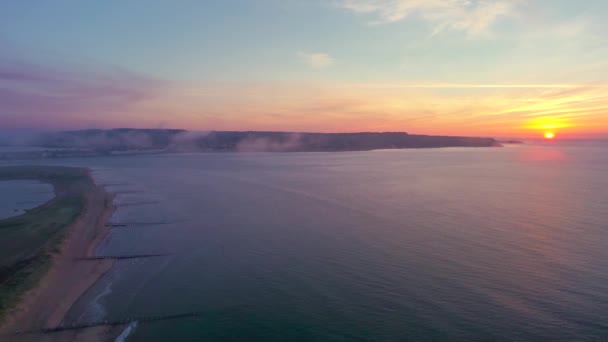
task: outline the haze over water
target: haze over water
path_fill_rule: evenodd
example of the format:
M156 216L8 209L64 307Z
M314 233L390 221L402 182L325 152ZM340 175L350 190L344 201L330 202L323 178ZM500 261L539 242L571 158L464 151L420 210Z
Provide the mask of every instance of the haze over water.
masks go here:
M73 308L70 319L79 321L200 311L205 314L198 319L139 324L128 341L199 340L313 340L320 341L387 340L600 340L608 338L608 191L608 157L604 146L548 146L517 146L504 148L403 150L348 153L208 154L161 155L70 160L59 163L92 167L99 182L119 184L108 188L113 191L144 191L117 195L116 204L159 202L150 204L119 207L111 221L127 223L170 223L165 225L140 225L114 229L107 244L98 252L104 255L170 253L167 257L117 262L115 268Z
M12 320L27 328L55 328L57 317L64 316L60 328L130 321L129 327L99 328L118 341L608 341L608 0L403 0L55 1L1 0L0 5L0 166L17 164L62 165L90 168L96 181L116 195L109 236L95 253L119 261L63 315L68 304L103 268L102 263L75 263L63 257L90 257L90 237L105 228L93 224L63 245L48 281L42 280L31 305L26 301ZM3 257L7 298L16 303L21 288L34 287L49 259L49 245L37 241L60 228L56 219L38 221L38 211L28 212L54 196L52 185L31 181L0 181L0 219L25 214L6 223L20 233L0 241L37 242L30 254L17 251ZM93 223L103 208L94 202L82 216ZM75 209L81 198L71 191L60 195ZM65 220L68 212L51 205L49 213ZM176 314L180 319L150 322L149 318ZM87 329L75 339L86 339L99 330ZM499 149L497 139L515 144ZM50 176L37 168L36 177ZM425 149L451 146L479 147Z

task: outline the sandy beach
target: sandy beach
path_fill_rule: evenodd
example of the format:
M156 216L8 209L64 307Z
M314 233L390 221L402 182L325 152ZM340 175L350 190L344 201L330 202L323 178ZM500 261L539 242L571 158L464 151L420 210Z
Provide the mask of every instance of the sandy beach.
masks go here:
M61 245L59 253L53 255L53 263L50 270L46 273L36 288L26 293L20 303L8 316L0 330L0 341L69 341L73 340L104 341L112 338L109 334L114 335L113 329L100 328L44 334L24 334L14 335L15 331L26 331L59 326L72 306L90 287L112 267L113 260L79 260L79 258L93 256L96 248L108 233L109 228L105 226L113 211L112 200L113 196L105 191L102 186L96 186L87 195L85 208L74 223L68 228L68 234Z

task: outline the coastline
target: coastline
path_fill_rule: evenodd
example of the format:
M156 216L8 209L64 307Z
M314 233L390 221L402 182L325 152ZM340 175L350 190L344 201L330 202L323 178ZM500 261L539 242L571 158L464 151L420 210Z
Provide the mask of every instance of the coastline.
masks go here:
M83 261L77 259L94 256L96 249L109 233L110 228L105 226L115 209L112 204L113 195L107 192L102 186L95 184L89 171L88 176L93 183L93 187L86 195L85 206L74 222L66 228L66 235L60 245L58 253L53 254L50 268L34 288L27 291L15 308L11 310L5 321L0 328L0 341L6 336L12 341L60 341L71 340L76 338L91 341L109 339L110 329L94 329L48 334L30 334L14 335L15 332L57 326L61 324L64 318L74 303L106 273L111 269L114 261L106 260Z

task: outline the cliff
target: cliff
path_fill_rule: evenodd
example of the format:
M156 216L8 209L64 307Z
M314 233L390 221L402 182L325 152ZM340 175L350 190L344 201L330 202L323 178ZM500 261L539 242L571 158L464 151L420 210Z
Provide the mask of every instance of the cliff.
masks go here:
M9 152L0 152L0 159L48 158L61 157L77 157L115 154L169 152L319 152L342 151L361 151L381 149L460 147L487 147L502 146L494 138L446 136L416 135L400 132L324 133L305 133L242 131L223 131L197 132L182 130L152 129L123 129L66 131L41 134L29 144L40 148L33 151Z

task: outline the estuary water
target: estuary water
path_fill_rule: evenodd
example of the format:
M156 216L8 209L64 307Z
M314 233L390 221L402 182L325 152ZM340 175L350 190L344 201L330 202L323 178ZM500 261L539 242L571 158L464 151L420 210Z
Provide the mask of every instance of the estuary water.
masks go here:
M51 200L55 196L53 187L48 184L30 180L13 180L9 181L0 181L0 219L4 219L10 217L24 214L26 210L34 208L43 204Z
M120 337L129 341L354 341L508 340L597 341L608 339L608 148L604 145L547 145L495 148L461 148L335 153L283 153L150 155L53 161L60 164L91 167L98 182L117 194L113 223L127 225L114 228L99 255L168 254L160 257L122 261L80 300L68 317L70 322L201 312L201 317L133 325Z

